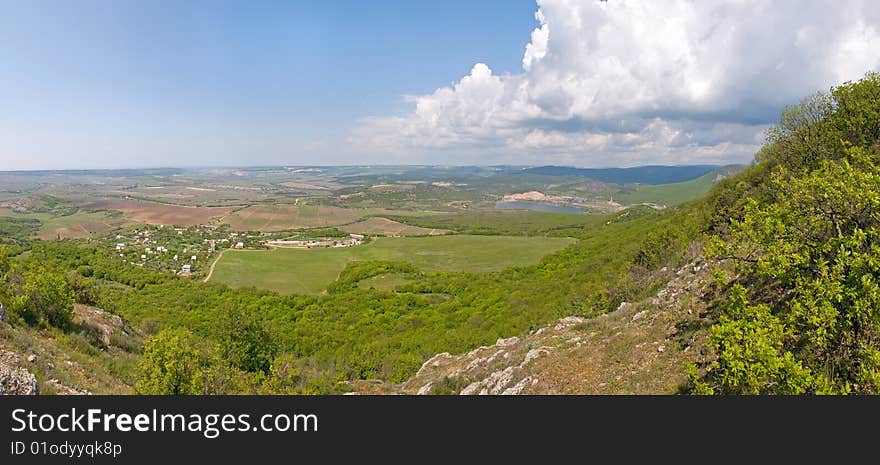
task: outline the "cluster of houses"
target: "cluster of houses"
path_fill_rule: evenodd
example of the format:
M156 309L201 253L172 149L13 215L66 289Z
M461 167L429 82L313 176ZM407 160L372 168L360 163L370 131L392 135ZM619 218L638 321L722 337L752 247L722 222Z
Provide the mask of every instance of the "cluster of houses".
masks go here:
M169 248L163 245L157 245L151 230L147 229L142 231L138 230L134 231L132 240L127 243L120 241L126 239L125 236L117 234L115 239L121 242L115 243L115 250L125 263L130 263L136 266L143 266L149 260L151 256L157 256L157 258L170 253ZM198 260L198 255L195 254L190 256L189 263L184 263L177 273L183 275L192 273L192 264ZM130 248L140 251L139 262L136 258L129 261L126 257L125 251ZM216 249L216 240L212 239L205 239L204 242L208 245L207 249L209 253L213 253ZM184 258L175 253L171 259L174 262L178 262ZM182 253L186 255L189 251L189 247L182 247ZM184 235L184 229L176 229L178 235ZM219 242L229 242L229 239L223 239Z
M277 240L267 241L266 244L270 246L305 248L317 248L319 247L330 248L351 247L361 245L365 239L365 235L355 234L351 234L345 238L332 238L328 237L304 240Z
M235 233L228 233L199 230L195 232L202 245L195 245L191 242L175 238L175 231L177 236L183 236L187 230L177 228L164 234L159 230L164 229L161 225L158 230L152 229L134 230L131 236L116 235L115 250L123 262L136 266L143 267L149 263L151 267L173 272L184 276L192 274L200 253L207 252L208 259L219 247L241 250L258 244L250 239L257 237ZM346 237L325 237L300 240L270 240L258 243L269 246L300 248L334 248L358 246L364 243L366 236L358 234L351 234ZM188 247L180 243L185 241L190 243ZM169 245L175 252L170 252Z

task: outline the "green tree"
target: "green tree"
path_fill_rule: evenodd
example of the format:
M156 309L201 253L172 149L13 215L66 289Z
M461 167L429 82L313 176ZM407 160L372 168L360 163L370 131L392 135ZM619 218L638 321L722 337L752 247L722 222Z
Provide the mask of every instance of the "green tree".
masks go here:
M93 280L86 278L77 271L70 271L65 276L68 286L71 291L76 303L80 304L93 306L97 304L100 298L98 289Z
M765 305L749 305L745 296L745 289L741 286L735 286L732 292L732 301L719 323L711 328L708 344L717 354L717 358L707 368L708 375L702 380L694 379L696 393L757 394L803 394L810 388L813 380L810 371L785 348L787 326Z
M237 305L228 305L222 315L217 330L220 356L231 365L247 372L258 372L269 373L271 363L278 350L276 342L257 313L245 309Z
M40 267L34 267L24 271L20 292L13 302L12 310L28 323L34 325L41 323L67 330L73 322L74 297L63 275L59 273Z
M139 365L139 375L135 387L138 394L171 395L195 395L204 393L205 383L204 371L208 363L207 359L201 346L202 342L186 329L172 328L162 330L147 341L142 359Z

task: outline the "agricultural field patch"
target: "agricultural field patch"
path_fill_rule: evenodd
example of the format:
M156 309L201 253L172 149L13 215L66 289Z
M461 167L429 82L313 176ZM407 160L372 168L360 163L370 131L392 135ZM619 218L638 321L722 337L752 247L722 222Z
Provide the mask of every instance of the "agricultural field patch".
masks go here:
M238 206L252 202L264 201L272 195L265 186L245 186L205 184L205 188L194 185L176 185L146 186L128 190L106 191L105 194L116 195L122 195L178 205L210 207L223 206Z
M281 186L290 188L294 189L311 190L320 190L322 191L327 190L330 188L320 185L303 182L288 181L280 183Z
M88 203L82 207L91 210L115 210L123 212L125 216L135 221L151 224L162 225L187 226L195 226L209 223L215 218L226 215L231 212L233 208L221 207L212 208L206 207L197 207L163 204L138 200L118 199L103 199Z
M406 212L396 212L383 209L357 209L318 205L255 205L238 211L224 218L223 223L231 226L234 230L245 231L262 231L266 232L313 228L326 228L355 223L365 216L377 214L400 214Z
M121 214L102 211L100 212L79 212L72 215L56 217L49 217L42 220L42 225L36 237L46 240L58 239L87 238L97 234L105 233L129 223Z
M396 221L410 225L425 228L450 230L465 234L533 235L544 235L567 228L581 228L592 225L601 224L604 220L604 216L589 214L556 213L536 211L514 210L498 210L494 211L477 211L442 214L420 217L391 217Z
M494 272L513 266L526 265L538 262L541 258L574 243L571 238L448 235L431 237L380 237L363 246L343 248L275 249L268 251L227 251L216 264L211 280L237 287L255 287L287 294L319 294L336 278L349 262L380 260L409 262L424 271Z
M97 234L101 234L122 226L128 223L121 214L106 211L96 212L79 211L69 215L62 215L47 213L16 213L9 209L0 209L0 235L5 235L22 239L32 236L45 240L89 238Z
M359 222L340 227L341 230L349 233L369 235L373 236L377 235L390 236L418 236L441 235L446 234L448 231L442 229L430 228L425 228L403 224L383 217L371 217Z

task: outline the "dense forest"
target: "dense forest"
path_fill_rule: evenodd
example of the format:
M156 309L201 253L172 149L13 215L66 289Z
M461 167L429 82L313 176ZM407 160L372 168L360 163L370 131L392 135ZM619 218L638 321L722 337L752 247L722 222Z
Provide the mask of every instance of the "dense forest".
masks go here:
M845 84L786 109L750 168L717 183L706 197L662 212L643 207L603 216L581 227L544 232L578 237L579 242L532 265L491 273L423 272L403 262L362 262L350 264L325 294L317 296L281 295L255 289L232 289L150 270L119 266L103 249L84 241L28 242L0 247L0 300L6 304L12 324L62 333L77 332L72 319L74 303L97 306L119 316L149 337L144 347L130 348L141 357L130 378L136 392L144 394L303 393L338 393L346 390L345 381L376 378L398 383L413 375L425 360L439 352L458 353L537 328L563 316L593 317L652 295L673 276L675 268L700 254L734 265L731 272L716 270L718 294L706 363L686 367L690 374L689 392L723 394L880 393L880 166L880 76L871 73L859 82ZM388 273L403 273L414 279L393 291L358 288L358 281ZM29 225L8 224L18 232Z

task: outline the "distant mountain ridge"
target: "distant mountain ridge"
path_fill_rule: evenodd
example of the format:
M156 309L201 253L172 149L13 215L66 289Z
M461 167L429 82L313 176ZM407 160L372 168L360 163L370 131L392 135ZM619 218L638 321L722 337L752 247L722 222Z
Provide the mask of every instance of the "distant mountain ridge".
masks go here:
M654 185L674 183L688 181L707 174L719 168L721 165L698 165L668 166L656 165L627 168L577 168L551 165L524 169L523 172L527 173L554 176L571 176L584 177L599 181L617 184L633 184L633 183Z

